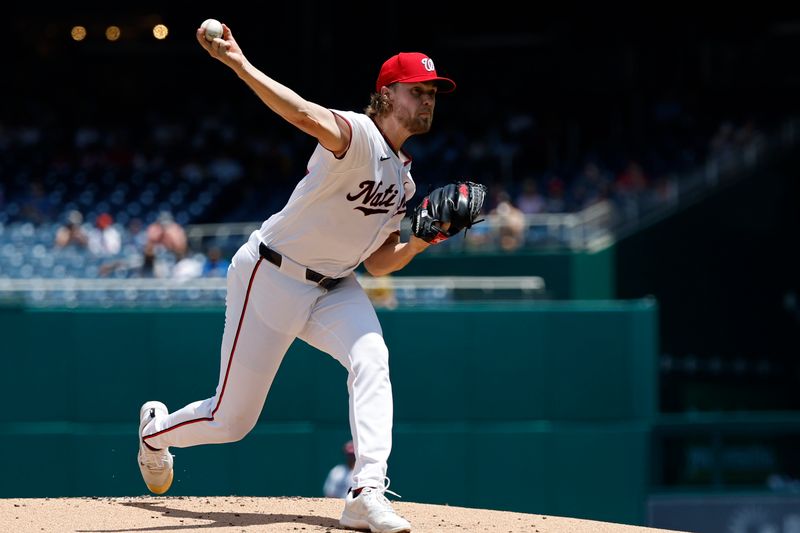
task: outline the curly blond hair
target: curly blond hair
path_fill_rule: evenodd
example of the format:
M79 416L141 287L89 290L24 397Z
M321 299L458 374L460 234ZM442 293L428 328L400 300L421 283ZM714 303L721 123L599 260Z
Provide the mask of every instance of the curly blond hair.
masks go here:
M369 104L365 107L364 112L366 115L372 118L388 114L392 108L388 95L384 95L379 92L371 94ZM391 89L393 89L394 84L387 86Z

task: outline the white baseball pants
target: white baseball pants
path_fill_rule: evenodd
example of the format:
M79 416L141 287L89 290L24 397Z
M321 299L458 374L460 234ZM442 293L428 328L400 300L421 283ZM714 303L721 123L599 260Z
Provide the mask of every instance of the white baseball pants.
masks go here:
M255 232L235 255L228 272L225 324L222 342L219 382L214 397L192 403L165 417L155 418L143 432L144 443L154 449L231 442L242 439L255 426L276 373L287 350L296 337L331 355L348 370L349 411L350 425L357 459L354 471L354 488L366 486L383 487L391 445L393 409L387 350L373 306L352 273L330 292L304 279L304 269L284 258L280 268L261 258L258 252L258 236Z

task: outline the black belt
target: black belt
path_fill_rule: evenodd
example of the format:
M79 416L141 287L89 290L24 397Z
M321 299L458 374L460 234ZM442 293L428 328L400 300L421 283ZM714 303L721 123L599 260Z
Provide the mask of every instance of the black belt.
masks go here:
M331 290L339 284L343 278L332 278L321 274L306 267L305 279L311 281L328 290ZM277 267L280 268L283 258L279 253L271 249L263 243L260 243L259 250L260 256L270 262Z

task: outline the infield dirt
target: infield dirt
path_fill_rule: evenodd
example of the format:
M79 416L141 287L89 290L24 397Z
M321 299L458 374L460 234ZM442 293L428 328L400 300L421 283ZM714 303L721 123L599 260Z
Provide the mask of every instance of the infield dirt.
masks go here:
M336 533L352 531L339 526L338 521L343 502L335 499L289 497L285 498L228 496L224 497L149 497L0 499L0 533L49 533L84 532L88 533L149 532L211 532L215 533L288 532L315 532ZM666 530L562 517L393 501L394 508L411 522L414 532L505 533L653 533Z

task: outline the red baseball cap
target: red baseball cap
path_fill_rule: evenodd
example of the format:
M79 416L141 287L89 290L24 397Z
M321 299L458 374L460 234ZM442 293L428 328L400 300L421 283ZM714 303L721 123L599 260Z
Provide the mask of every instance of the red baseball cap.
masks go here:
M438 76L435 69L433 60L424 54L416 52L403 52L389 58L382 66L376 84L376 92L379 92L382 86L386 86L398 82L407 83L435 81L439 87L439 92L444 93L452 92L456 87L455 81L447 78Z
M96 217L96 224L99 228L104 229L111 225L113 223L113 219L111 215L107 213L102 213Z

